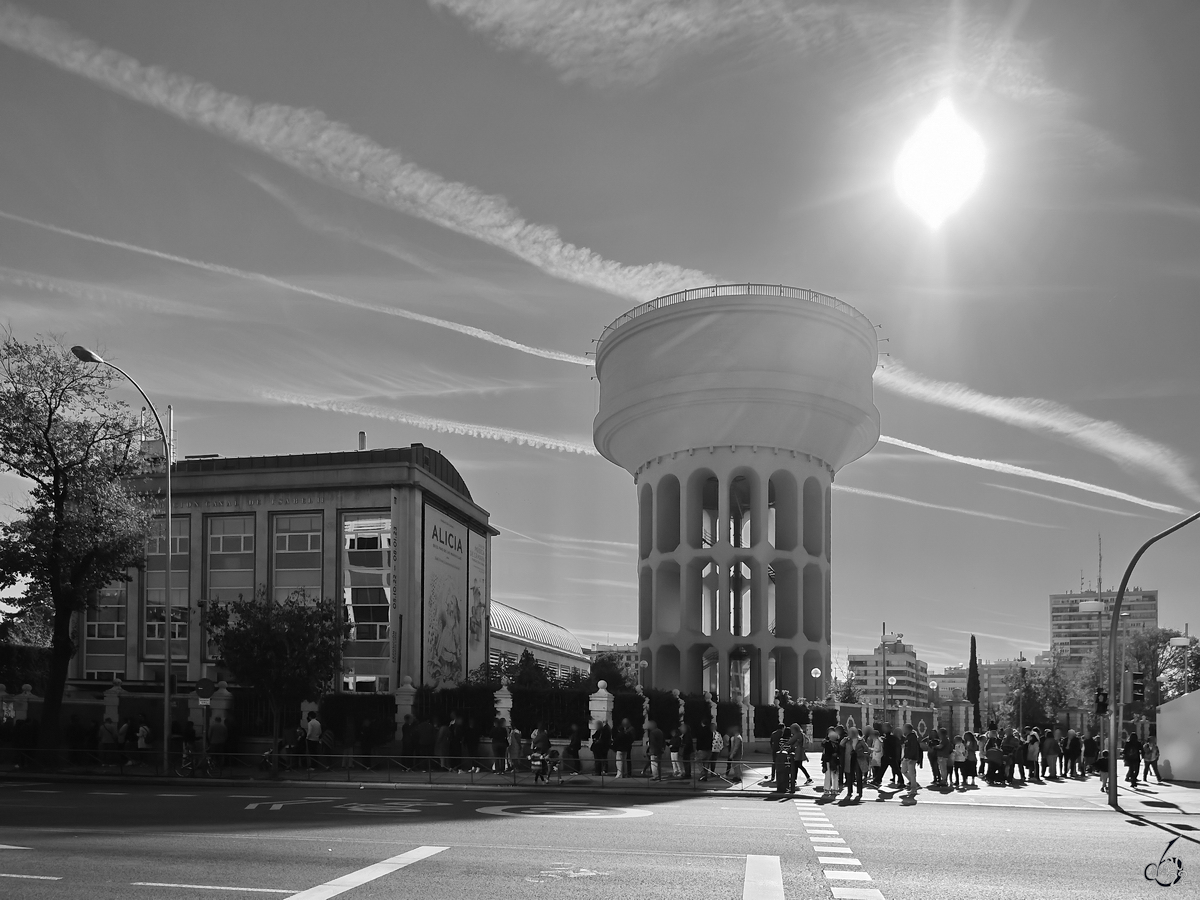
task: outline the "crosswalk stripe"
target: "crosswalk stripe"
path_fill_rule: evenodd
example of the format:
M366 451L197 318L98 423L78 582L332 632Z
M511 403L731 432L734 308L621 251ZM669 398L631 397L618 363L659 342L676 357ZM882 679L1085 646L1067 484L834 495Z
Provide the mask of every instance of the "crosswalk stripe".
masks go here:
M861 862L855 858L818 856L818 863L825 864L838 864L850 866L862 866Z
M828 853L853 854L854 851L847 847L840 847L825 845L820 845L814 848L819 853Z
M842 838L816 835L808 836L811 843L829 843L844 844L847 842Z
M373 880L449 849L443 846L423 846L390 858L293 895L292 900L326 900Z
M743 900L784 900L783 876L779 856L747 855L743 893Z
M868 873L860 871L824 870L823 873L826 878L832 880L855 880L868 881L873 880Z
M874 888L853 888L833 886L831 889L834 900L886 900L881 891Z

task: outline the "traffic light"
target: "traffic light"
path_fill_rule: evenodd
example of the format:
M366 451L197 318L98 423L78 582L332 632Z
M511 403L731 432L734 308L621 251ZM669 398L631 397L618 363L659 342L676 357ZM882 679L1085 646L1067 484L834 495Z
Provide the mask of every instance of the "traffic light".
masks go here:
M1145 698L1145 690L1144 673L1140 672L1133 672L1131 675L1131 702L1137 703L1144 702Z
M1097 690L1095 693L1095 715L1099 717L1108 714L1108 692L1103 690Z

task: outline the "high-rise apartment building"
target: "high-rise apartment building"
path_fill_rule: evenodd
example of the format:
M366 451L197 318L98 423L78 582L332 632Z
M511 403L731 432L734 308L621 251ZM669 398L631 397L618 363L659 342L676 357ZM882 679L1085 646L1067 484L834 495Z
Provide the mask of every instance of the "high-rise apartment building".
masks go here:
M1097 641L1101 641L1106 653L1110 631L1112 611L1116 596L1115 591L1089 591L1050 595L1049 604L1051 627L1051 652L1058 656L1061 667L1073 673L1083 669L1088 661L1098 656ZM1127 589L1122 605L1122 621L1119 634L1123 638L1158 626L1158 591L1138 588ZM1081 601L1093 601L1099 599L1105 604L1103 613L1082 612L1078 609Z
M862 699L877 705L883 705L885 697L885 682L888 677L895 677L896 685L886 685L887 706L897 706L902 701L909 706L927 706L930 699L928 665L918 658L913 645L897 642L879 646L870 654L851 654L848 659L848 667L854 678L854 683Z

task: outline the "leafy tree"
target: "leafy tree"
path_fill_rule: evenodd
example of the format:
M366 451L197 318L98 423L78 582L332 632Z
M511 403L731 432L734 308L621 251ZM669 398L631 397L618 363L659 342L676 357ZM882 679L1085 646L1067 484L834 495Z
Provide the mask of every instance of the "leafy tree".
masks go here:
M614 653L600 653L593 659L590 669L589 689L594 693L600 680L606 681L609 692L629 687L629 681L620 662L620 657Z
M266 695L272 711L274 740L273 746L277 746L281 736L284 710L305 700L315 700L323 693L332 690L340 669L349 626L338 624L338 606L335 601L308 598L302 588L281 601L272 601L261 586L256 597L214 605L208 616L209 631L223 665L230 670L240 683L253 686ZM272 768L278 770L277 754Z
M52 611L43 606L29 606L7 617L0 621L0 644L7 644L41 648L50 648L53 634L53 616Z
M833 698L842 703L859 703L861 699L860 694L855 685L853 673L848 673L845 679L842 679Z
M980 708L980 683L975 635L971 635L970 646L970 653L966 691L966 699L972 703L973 719L973 732L978 733L982 730Z
M109 369L78 361L59 339L40 337L26 344L5 329L0 337L0 470L16 474L30 483L29 497L12 521L0 526L0 588L11 587L24 578L29 580L24 596L14 602L23 616L49 621L51 654L40 733L43 747L58 747L61 704L70 661L77 650L72 617L93 602L99 590L112 581L127 580L127 569L141 563L150 517L149 501L130 488L131 479L146 469L140 453L141 425L126 405L106 398L114 377Z
M511 686L526 688L550 688L555 682L530 651L526 648L520 657L507 673Z

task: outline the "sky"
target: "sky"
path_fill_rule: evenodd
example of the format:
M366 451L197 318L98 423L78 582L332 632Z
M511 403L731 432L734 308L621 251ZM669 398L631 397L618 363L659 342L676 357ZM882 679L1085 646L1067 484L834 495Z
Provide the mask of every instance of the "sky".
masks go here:
M22 338L51 333L101 351L174 409L179 454L257 455L353 449L360 429L374 448L426 443L451 459L495 524L493 597L571 628L584 642L633 640L636 627L635 490L629 474L596 455L590 438L599 392L586 356L605 324L655 295L718 281L796 284L840 297L880 326L882 354L874 391L886 441L837 473L833 515L833 650L836 658L872 648L885 621L935 667L965 662L971 632L988 660L1049 646L1048 594L1095 585L1101 536L1107 589L1140 543L1200 504L1195 448L1200 447L1200 169L1198 5L1182 0L1145 7L1109 1L894 2L465 0L163 4L140 0L0 4L0 320ZM891 172L904 140L947 98L987 148L981 189L935 232L898 201ZM1161 625L1199 625L1200 525L1161 542L1141 562L1132 583L1159 589ZM0 475L0 498L19 505L22 482Z

